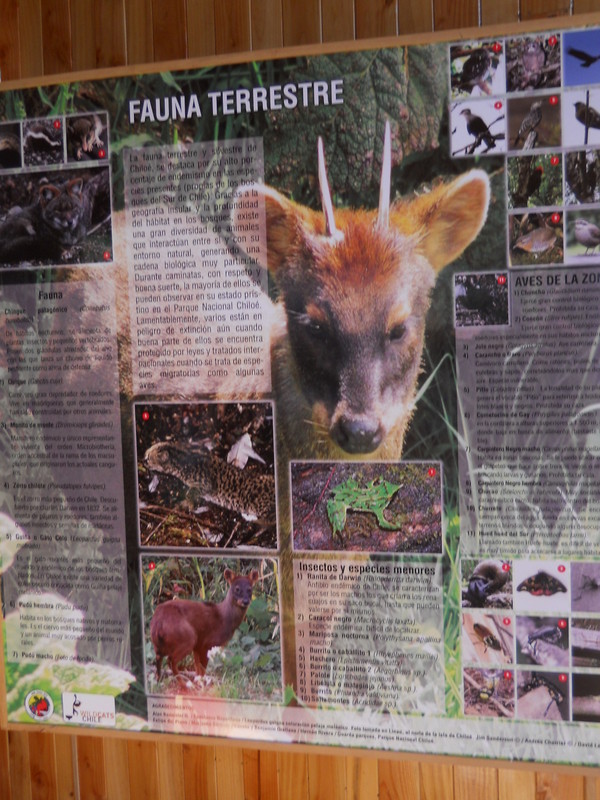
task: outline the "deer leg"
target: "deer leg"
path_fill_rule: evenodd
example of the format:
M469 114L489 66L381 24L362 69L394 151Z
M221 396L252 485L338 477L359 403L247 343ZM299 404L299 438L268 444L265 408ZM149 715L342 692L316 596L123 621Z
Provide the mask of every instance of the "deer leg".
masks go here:
M206 650L202 649L203 650L194 650L194 657L195 667L197 675L201 677L205 675L208 659L208 655Z
M160 681L161 675L161 670L162 660L163 656L157 653L156 656L155 666L156 670L157 677L157 681Z

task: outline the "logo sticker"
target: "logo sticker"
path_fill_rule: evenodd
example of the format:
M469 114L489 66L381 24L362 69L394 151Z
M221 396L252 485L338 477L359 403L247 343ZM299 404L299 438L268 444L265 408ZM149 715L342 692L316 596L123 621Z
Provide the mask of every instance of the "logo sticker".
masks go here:
M25 697L25 707L27 712L32 719L39 720L43 720L48 718L53 714L54 706L52 699L49 694L42 690L34 690Z
M63 718L66 722L104 727L114 727L116 723L115 700L113 696L100 695L64 692L62 696Z

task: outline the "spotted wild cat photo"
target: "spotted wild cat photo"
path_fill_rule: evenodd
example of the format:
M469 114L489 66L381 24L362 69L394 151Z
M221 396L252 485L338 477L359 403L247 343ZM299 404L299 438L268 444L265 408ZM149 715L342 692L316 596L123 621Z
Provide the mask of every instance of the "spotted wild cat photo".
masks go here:
M277 538L273 438L273 411L270 403L140 403L135 406L140 542L143 547L226 548L277 548Z

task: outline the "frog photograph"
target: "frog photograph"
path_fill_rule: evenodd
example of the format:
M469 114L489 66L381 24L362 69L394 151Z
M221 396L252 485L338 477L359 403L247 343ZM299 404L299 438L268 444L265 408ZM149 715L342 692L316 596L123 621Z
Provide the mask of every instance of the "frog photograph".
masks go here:
M293 539L293 550L346 551L370 553L440 553L442 546L442 504L441 471L439 462L399 462L395 463L365 462L320 462L298 461L291 464Z

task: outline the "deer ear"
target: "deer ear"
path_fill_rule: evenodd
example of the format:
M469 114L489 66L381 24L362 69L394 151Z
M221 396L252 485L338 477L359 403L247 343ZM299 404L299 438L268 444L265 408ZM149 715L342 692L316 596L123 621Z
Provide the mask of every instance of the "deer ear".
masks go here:
M303 227L308 221L309 212L286 198L271 187L260 184L250 184L239 187L234 197L231 220L234 233L240 224L242 232L244 221L240 217L251 202L264 202L267 248L261 247L259 252L249 253L243 236L236 237L237 245L246 253L250 255L263 267L275 273L292 258L303 236Z
M441 186L416 200L414 209L418 222L419 249L424 253L434 270L438 271L458 257L471 242L476 238L486 219L490 195L489 178L483 170L472 170L449 184Z

